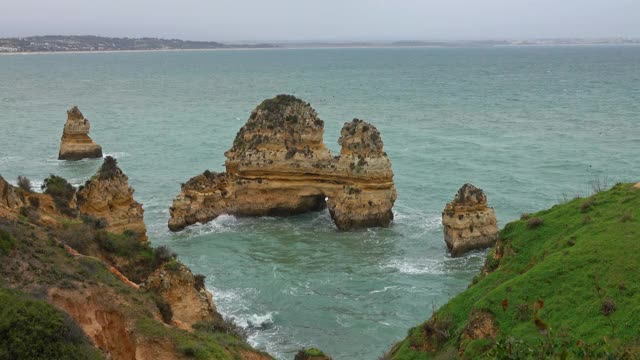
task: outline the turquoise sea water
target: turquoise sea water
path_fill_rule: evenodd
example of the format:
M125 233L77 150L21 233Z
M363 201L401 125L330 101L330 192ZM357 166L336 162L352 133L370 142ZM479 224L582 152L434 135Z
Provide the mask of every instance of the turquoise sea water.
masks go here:
M409 329L429 316L432 309L466 288L482 264L486 252L476 252L455 260L447 256L439 221L441 211L462 184L469 181L485 190L502 226L521 214L546 208L566 197L590 193L592 180L608 178L609 183L640 180L640 47L525 47L458 49L328 49L166 52L0 56L0 174L11 180L22 174L38 183L50 173L60 174L79 185L96 171L101 161L64 162L56 160L66 109L77 104L92 124L91 136L119 161L144 208L151 241L155 245L168 244L194 272L205 274L219 310L249 329L251 343L281 359L291 359L298 348L318 346L337 359L376 359ZM290 93L309 101L325 122L325 143L336 152L340 126L355 117L366 119L379 127L393 167L398 194L393 227L337 233L326 211L289 218L236 218L229 216L173 234L167 230L168 209L182 182L206 169L223 171L224 153L253 108L263 100L280 93Z

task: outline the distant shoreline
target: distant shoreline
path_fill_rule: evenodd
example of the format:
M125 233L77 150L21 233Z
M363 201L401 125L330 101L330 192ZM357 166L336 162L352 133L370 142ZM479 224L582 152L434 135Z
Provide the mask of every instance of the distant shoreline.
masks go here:
M272 47L241 47L190 49L151 49L129 50L81 50L59 51L26 51L4 52L0 51L0 56L48 55L79 54L96 54L129 53L164 52L232 51L267 50L295 50L346 49L416 49L433 48L440 49L444 48L453 49L481 49L515 47L519 48L526 47L575 47L598 46L640 46L640 43L585 43L583 44L503 44L481 45L466 44L420 45L405 45L377 44L361 45L355 44L351 45L347 44L325 45L288 45L278 44Z

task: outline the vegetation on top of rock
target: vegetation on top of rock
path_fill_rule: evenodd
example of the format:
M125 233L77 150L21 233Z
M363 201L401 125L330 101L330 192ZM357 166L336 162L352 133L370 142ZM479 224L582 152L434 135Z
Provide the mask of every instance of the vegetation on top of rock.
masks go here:
M292 95L280 94L273 98L264 100L257 108L259 110L274 112L282 111L282 109L288 106L295 104L309 105L309 104L298 98Z
M332 359L326 355L320 350L316 348L310 348L306 349L302 349L297 352L294 358L294 360L330 360Z
M0 228L0 256L3 255L8 255L10 251L14 248L15 244L15 240L12 235L8 232Z
M17 184L19 188L26 192L31 192L32 190L31 182L27 177L23 176L18 176L17 180Z
M57 209L66 215L72 216L76 216L76 211L68 206L75 194L76 190L65 178L52 174L47 178L45 179L41 188L47 194L52 196Z
M468 289L445 304L425 323L410 330L407 338L394 346L389 355L391 359L427 359L444 357L517 359L524 358L637 358L640 354L640 333L636 330L640 320L640 283L637 278L637 270L640 266L640 257L634 255L640 253L640 222L636 220L640 214L640 190L634 189L632 184L618 184L610 190L597 193L590 198L590 222L583 222L582 200L577 199L507 224L500 234L500 239L488 256L485 268ZM434 335L444 331L428 331L434 318L448 320L447 336L434 341ZM544 224L533 229L528 223L533 219ZM619 221L624 214L631 214L631 220L624 222ZM438 344L433 349L427 344Z
M97 178L100 180L106 180L116 178L124 175L122 171L118 166L116 159L110 156L106 156L104 161L97 173Z
M55 359L68 360L75 359L82 360L103 358L102 354L93 346L76 323L67 315L44 301L29 298L25 295L13 290L0 288L0 342L0 359Z

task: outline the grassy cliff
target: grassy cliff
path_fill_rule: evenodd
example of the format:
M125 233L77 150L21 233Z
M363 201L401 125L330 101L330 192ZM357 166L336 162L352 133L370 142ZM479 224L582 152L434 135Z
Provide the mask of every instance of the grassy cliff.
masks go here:
M507 224L500 234L500 240L488 255L484 268L467 289L436 311L429 320L409 331L407 338L393 347L387 358L400 359L495 358L503 359L550 358L640 358L640 190L631 184L619 184L609 190L598 193L588 198L579 198L534 214L524 214L520 220Z

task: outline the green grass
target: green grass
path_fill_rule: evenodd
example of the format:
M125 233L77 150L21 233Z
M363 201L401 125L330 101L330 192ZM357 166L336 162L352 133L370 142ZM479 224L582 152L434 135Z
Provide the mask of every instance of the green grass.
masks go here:
M392 349L392 359L429 359L455 349L465 349L464 358L487 356L501 358L519 351L538 357L561 357L563 352L571 356L583 356L589 353L592 357L621 356L624 351L640 356L640 231L640 190L632 188L632 184L618 184L610 190L599 193L588 199L577 199L530 216L544 220L541 225L534 227L527 226L527 219L506 224L500 235L501 240L488 256L487 266L496 270L483 277L476 278L477 282L436 311L436 316L450 318L449 337L436 353L416 351L426 341L422 325L411 329L407 338ZM493 314L499 335L494 339L465 340L461 335L473 310ZM544 301L544 307L537 312L538 319L549 326L549 335L543 336L534 323L534 309L536 300ZM606 317L603 312L604 301L615 304L615 311ZM496 251L505 255L499 260L492 259ZM589 215L590 221L584 221L585 215Z
M102 355L97 349L93 347L80 328L75 324L71 318L44 301L29 298L25 295L13 290L0 288L0 341L0 359L103 359Z
M148 318L143 318L137 321L137 329L143 334L147 336L166 339L170 339L178 351L187 356L197 359L209 359L230 360L241 359L240 350L246 350L254 351L248 344L239 338L224 332L203 331L196 328L194 332L189 332L172 327L167 326L155 320Z
M326 356L322 351L316 348L309 348L311 349L306 349L304 350L307 355L312 356Z

